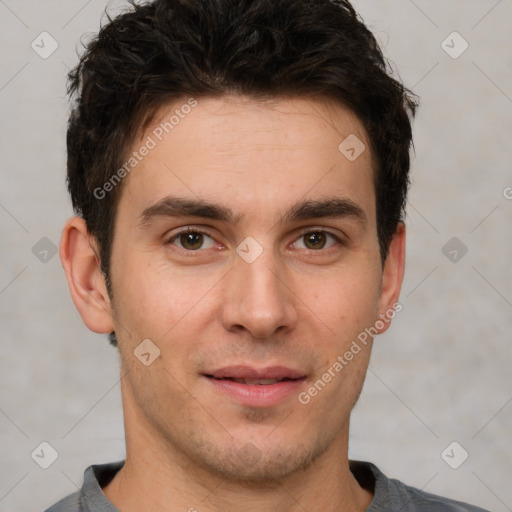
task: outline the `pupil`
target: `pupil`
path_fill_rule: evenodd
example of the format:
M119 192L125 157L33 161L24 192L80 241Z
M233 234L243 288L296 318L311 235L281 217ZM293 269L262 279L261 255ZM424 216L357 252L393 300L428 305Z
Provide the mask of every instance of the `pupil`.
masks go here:
M306 245L311 245L313 249L320 248L318 247L323 247L325 243L325 234L323 233L312 233L308 235L306 235Z
M187 233L181 235L181 242L184 247L193 250L199 249L202 244L202 235L199 233Z

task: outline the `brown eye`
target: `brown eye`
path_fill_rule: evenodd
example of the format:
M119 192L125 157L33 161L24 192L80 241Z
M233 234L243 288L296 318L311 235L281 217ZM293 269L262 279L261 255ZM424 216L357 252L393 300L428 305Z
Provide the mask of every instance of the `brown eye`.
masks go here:
M324 247L326 242L326 237L324 232L313 232L307 234L303 236L305 243L308 249L320 249Z
M186 251L198 251L201 249L207 249L212 247L216 244L210 235L197 230L189 229L177 234L169 240L168 244L175 245L179 248Z
M328 249L337 244L342 244L341 240L336 236L326 231L319 230L315 231L304 232L294 244L295 248L304 249L315 251L319 251L323 249Z
M190 250L197 250L202 246L203 242L203 236L201 233L193 232L188 233L180 234L179 239L181 244L183 248Z

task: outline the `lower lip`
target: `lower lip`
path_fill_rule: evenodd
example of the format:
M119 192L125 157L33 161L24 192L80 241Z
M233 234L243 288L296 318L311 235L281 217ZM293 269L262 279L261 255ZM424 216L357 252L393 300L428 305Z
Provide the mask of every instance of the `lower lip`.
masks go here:
M212 377L206 377L211 384L215 386L218 390L234 399L243 405L253 407L269 407L277 405L289 397L297 395L301 386L303 385L305 378L294 380L287 380L268 385L250 385L233 381L226 379L216 379Z

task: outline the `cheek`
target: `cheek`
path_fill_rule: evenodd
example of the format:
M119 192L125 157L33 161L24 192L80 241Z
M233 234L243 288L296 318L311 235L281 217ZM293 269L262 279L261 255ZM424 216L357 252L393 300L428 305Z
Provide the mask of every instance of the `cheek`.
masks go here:
M316 379L307 392L317 408L334 420L339 419L339 415L353 407L359 395L364 381L372 347L372 337L367 333L378 317L379 291L377 277L368 271L364 278L350 279L346 275L344 280L333 280L325 290L323 295L319 292L315 308L325 327L323 331L326 336L316 336L311 348L321 353L321 364L317 371ZM338 405L331 410L333 403Z
M311 309L323 322L335 339L342 340L355 336L362 330L375 322L378 315L379 299L379 274L369 269L362 269L358 271L333 274L331 279L325 279L322 287L306 302Z
M117 268L113 306L119 332L118 337L120 346L133 355L134 350L144 339L150 339L161 352L159 361L169 369L179 367L185 371L186 362L193 360L193 354L205 337L206 330L211 329L213 313L218 304L222 304L222 297L217 296L215 284L219 281L219 275L211 271L207 272L194 268L175 270L166 263L152 263L148 257L141 257L125 262ZM129 276L129 278L120 278L120 276Z
M219 280L224 272L207 266L174 267L156 255L134 251L133 255L118 260L112 269L112 276L114 296L113 305L119 327L127 331L132 343L139 343L144 339L149 338L164 346L178 334L190 337L216 315L229 300L220 294ZM326 353L341 349L344 343L348 342L377 319L380 276L379 270L365 253L352 255L344 264L330 270L322 269L307 270L297 268L287 275L287 285L293 292L290 298L298 315L299 328L304 328L317 344L320 336Z
M117 313L120 323L125 323L131 326L131 330L137 331L144 336L159 338L165 335L183 315L197 296L196 290L186 285L179 273L170 271L169 267L152 263L152 258L134 257L117 265L114 284L114 307Z

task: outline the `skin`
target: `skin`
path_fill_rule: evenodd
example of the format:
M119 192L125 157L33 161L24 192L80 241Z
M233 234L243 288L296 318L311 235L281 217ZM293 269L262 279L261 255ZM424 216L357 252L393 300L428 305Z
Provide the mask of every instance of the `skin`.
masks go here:
M267 103L239 96L216 98L198 98L199 103L124 180L116 218L110 274L114 298L109 298L99 266L96 246L82 219L72 217L64 228L60 251L73 299L86 325L96 333L116 331L120 350L127 456L125 466L102 491L119 510L278 511L318 510L335 511L366 511L373 493L362 488L348 470L349 416L362 388L370 356L371 341L306 405L300 403L295 393L273 407L244 406L221 391L202 375L207 370L242 364L258 368L279 365L300 369L307 377L297 391L307 391L348 348L364 329L371 326L397 303L404 271L405 227L399 223L384 266L379 256L372 163L367 134L357 116L340 104L326 99L280 98ZM141 224L141 214L169 195L219 204L240 216L232 222L187 216L156 215ZM283 214L301 200L321 201L327 198L348 199L362 210L365 220L349 215L289 221ZM349 134L355 134L368 148L352 163L337 148ZM150 339L160 349L160 356L147 367L133 353L143 339ZM249 235L259 243L263 253L249 264L235 250ZM135 151L158 124L186 100L163 107L157 120L132 146ZM175 234L188 226L207 233L196 246ZM318 233L315 246L302 231Z

